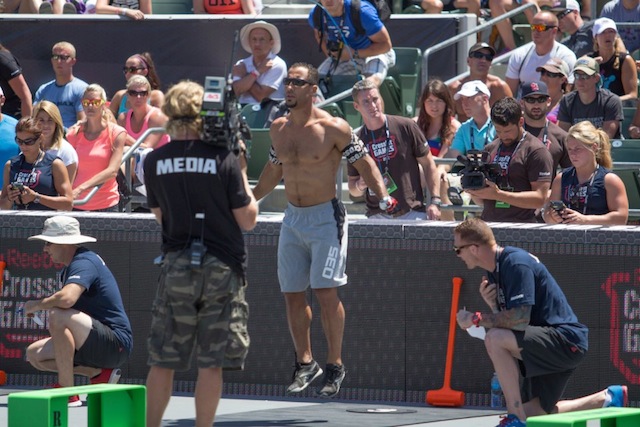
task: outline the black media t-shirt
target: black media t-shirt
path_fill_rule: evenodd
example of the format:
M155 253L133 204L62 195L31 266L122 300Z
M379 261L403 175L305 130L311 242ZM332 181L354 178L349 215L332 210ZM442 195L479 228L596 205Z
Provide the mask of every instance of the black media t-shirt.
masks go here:
M244 188L240 167L236 156L223 148L215 147L201 141L171 141L171 142L148 154L145 160L144 169L149 208L160 208L162 212L163 252L177 251L187 248L191 241L202 236L209 253L215 256L228 265L236 272L243 274L246 261L246 254L242 232L233 215L232 210L247 206L251 200ZM195 217L196 213L205 213L204 221Z

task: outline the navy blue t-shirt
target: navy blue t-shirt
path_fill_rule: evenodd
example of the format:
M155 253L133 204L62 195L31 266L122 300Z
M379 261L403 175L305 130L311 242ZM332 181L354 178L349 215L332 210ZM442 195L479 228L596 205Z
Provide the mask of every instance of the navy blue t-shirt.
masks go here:
M75 283L86 288L77 301L71 308L83 312L112 329L114 333L125 348L131 353L133 343L131 326L125 311L117 283L113 275L104 262L97 254L81 246L76 252L69 266L62 270L61 275L63 284Z
M569 341L584 351L588 350L588 328L579 322L560 287L545 266L536 257L524 250L514 247L504 247L496 262L496 270L488 273L490 283L498 284L498 306L501 311L521 306L532 306L529 326L546 326L555 327Z

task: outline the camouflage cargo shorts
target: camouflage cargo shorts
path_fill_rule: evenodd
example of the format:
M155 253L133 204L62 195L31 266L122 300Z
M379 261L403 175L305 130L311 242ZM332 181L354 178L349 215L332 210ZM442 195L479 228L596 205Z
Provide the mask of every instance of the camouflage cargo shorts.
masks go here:
M215 257L207 253L200 268L191 268L190 257L186 252L172 252L165 256L156 297L152 309L152 321L148 344L149 357L148 364L178 371L188 370L194 350L196 350L196 361L198 368L220 367L231 370L243 369L250 342L247 327L249 311L245 298L246 280Z

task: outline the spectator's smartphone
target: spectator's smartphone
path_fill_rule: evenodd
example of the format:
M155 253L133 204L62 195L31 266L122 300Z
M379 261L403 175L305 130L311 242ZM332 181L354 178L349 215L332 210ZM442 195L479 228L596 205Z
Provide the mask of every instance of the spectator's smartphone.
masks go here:
M19 182L14 182L12 183L11 184L11 188L15 190L23 191L24 190L24 186L23 183Z
M559 214L567 208L563 201L551 201L550 203L550 207L556 211Z

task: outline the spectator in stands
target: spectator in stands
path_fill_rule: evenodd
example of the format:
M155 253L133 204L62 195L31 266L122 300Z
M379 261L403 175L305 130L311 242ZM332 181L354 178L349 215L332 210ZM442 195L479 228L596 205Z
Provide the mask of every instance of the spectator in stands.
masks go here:
M151 105L161 109L164 99L164 93L160 90L161 84L151 54L147 52L138 54L134 54L127 59L123 68L123 72L126 80L135 75L142 75L146 77L149 82L151 87L151 91L148 99ZM109 107L114 117L118 117L122 113L128 111L131 107L128 102L127 91L125 88L115 93L110 103Z
M534 8L528 8L524 13L526 16L529 23L534 24L534 15L540 10L536 0L488 0L489 8L490 9L492 18L497 18L509 11L510 11L523 5L532 3L537 6ZM506 51L513 50L517 47L514 39L511 21L510 19L503 19L495 25L498 30L503 46Z
M591 121L596 127L604 130L610 138L621 138L620 123L623 119L622 104L619 97L606 89L598 88L601 78L599 72L599 64L594 58L583 56L577 61L573 70L575 81L575 90L561 98L558 116L558 125L566 131L573 125L585 120Z
M0 88L3 92L5 97L5 101L1 112L17 119L30 116L32 109L32 100L31 91L23 75L21 66L18 60L10 51L0 44Z
M151 92L151 87L147 79L141 75L133 75L127 83L127 93L129 101L132 107L129 111L121 113L118 118L118 124L127 130L128 135L132 137L133 141L137 141L148 128L164 127L168 119L166 115L158 108L152 106L148 103L148 99ZM158 148L170 141L168 134L154 133L147 136L143 144L144 147L151 148Z
M387 190L398 202L398 209L392 215L380 208L380 198L367 189L366 181L352 164L348 164L349 190L353 197L365 197L367 208L366 215L371 219L437 220L441 217L439 207L441 203L438 171L424 136L415 122L408 118L385 114L383 110L382 99L378 89L374 82L367 80L357 82L353 87L352 94L355 109L361 114L364 123L358 134L381 171ZM429 205L424 203L424 194L421 182L421 171L419 165L422 169L431 198ZM446 92L446 86L441 88Z
M60 111L64 125L67 128L79 121L85 118L83 107L81 102L87 83L73 75L73 68L77 60L75 47L70 43L62 41L55 44L52 49L51 63L55 74L55 79L39 87L35 94L34 103L46 100L54 103Z
M42 132L33 118L25 117L18 121L16 128L16 142L20 145L21 153L6 163L3 172L4 180L7 184L3 187L0 196L0 206L4 209L10 209L14 207L19 210L72 210L72 191L66 167L62 161L55 154L42 150Z
M540 73L540 80L545 83L548 89L548 93L550 98L550 105L548 109L547 118L553 123L557 124L558 120L559 101L568 90L568 78L570 74L570 70L565 61L560 58L552 57L542 66L535 69Z
M420 6L426 13L435 14L439 14L444 11L453 11L457 9L466 9L466 13L472 13L479 17L481 12L481 0L421 0Z
M76 205L76 209L87 211L118 211L119 194L116 178L122 160L123 150L127 134L125 129L117 125L111 113L106 106L106 94L103 88L96 84L90 84L85 91L82 102L87 118L68 130L67 137L72 146L76 149L79 159L79 164L77 174L73 184L73 194L74 200L83 200L95 186L101 185L99 189L87 203L80 205Z
M542 11L535 15L531 26L532 36L532 42L526 44L520 47L514 52L509 60L508 67L505 77L506 81L514 95L516 95L521 82L540 80L540 74L536 71L537 67L544 65L552 57L558 57L562 59L572 68L576 58L574 53L568 48L555 40L558 30L558 20L552 12L548 11Z
M640 139L640 108L636 108L636 111L632 120L632 122L628 129L628 133L630 138L635 139ZM1 124L0 122L0 126L1 128Z
M276 102L284 100L284 88L282 82L287 73L287 67L285 61L277 55L281 48L281 39L277 27L264 21L257 21L244 26L239 34L242 47L252 55L237 62L233 69L233 89L241 104L258 103L270 100Z
M152 0L96 0L95 13L100 14L105 14L120 15L135 20L143 20L146 15L152 14Z
M524 130L524 121L521 105L513 98L505 98L497 102L491 109L491 118L496 130L498 138L484 148L490 162L500 166L500 175L496 177L495 182L487 179L484 188L476 189L465 189L478 204L484 204L482 219L487 221L524 222L535 222L535 210L542 207L547 197L551 182L553 163L549 150L534 136Z
M621 101L634 100L634 105L637 98L638 84L638 74L634 58L628 54L624 44L618 34L616 24L608 18L599 18L594 23L593 29L594 45L594 51L588 55L597 60L599 64L602 86L602 88L606 89L619 96Z
M571 166L571 161L566 146L566 140L567 132L551 121L547 119L547 114L551 105L551 99L545 83L541 81L535 81L533 82L524 82L521 88L522 96L520 103L523 111L524 123L524 129L540 140L549 151L553 160L552 177L553 178L559 166L563 168Z
M498 427L526 427L526 417L608 407L619 407L628 405L628 388L624 385L614 385L590 395L571 400L561 400L567 383L587 354L589 345L588 328L579 321L558 283L538 257L521 249L510 246L499 246L489 225L476 218L470 218L455 227L453 250L469 269L481 268L485 270L479 289L480 295L488 307L489 311L473 313L462 308L457 315L458 324L463 330L475 325L487 328L484 344L504 394L508 415L502 419ZM478 356L473 354L473 364L477 363Z
M64 265L64 269L59 273L61 288L51 295L44 291L42 297L27 301L24 306L24 314L31 317L39 311L48 311L50 337L41 339L29 345L26 351L26 360L38 370L58 373L58 383L53 387L69 387L74 385L74 374L86 376L91 384L117 383L121 374L120 368L128 361L133 344L133 335L116 280L102 258L79 244L95 242L95 238L81 234L78 220L70 216L54 216L45 220L42 233L27 239L44 241L44 250L55 266ZM69 396L69 406L82 406L79 396ZM112 407L104 410L120 410Z
M256 9L253 0L245 0L225 2L213 2L206 0L193 0L193 14L237 14L256 15Z
M78 156L74 148L64 137L64 128L59 110L54 104L48 101L42 101L34 106L33 116L42 132L42 147L46 152L50 152L62 160L67 169L69 180L72 184L76 175L78 164Z
M636 23L640 22L640 0L611 0L604 5L601 10L600 17L606 17L618 23ZM632 53L640 48L640 30L636 27L628 26L630 27L621 27L619 33L629 53Z
M30 14L37 13L37 8L34 8L33 2L29 0L4 0L2 4L0 4L0 13L15 14Z
M453 99L448 89L440 79L430 79L424 87L418 104L420 108L418 115L414 119L425 136L432 155L438 157L442 157L446 154L450 147L456 132L460 126L460 122L455 117L455 107Z
M456 158L459 155L466 155L468 150L482 150L489 143L495 139L496 132L490 117L491 109L489 104L490 94L489 90L483 82L478 80L464 83L461 89L454 96L454 100L462 100L462 105L466 115L471 118L464 122L456 132L449 150L445 153L444 157Z
M351 0L321 0L322 6L317 5L311 11L309 17L309 23L314 30L315 37L322 51L328 57L317 67L325 86L332 75L363 75L378 85L385 79L388 69L395 64L395 53L392 47L390 36L372 4L366 1L360 3L359 22L364 33L360 32L354 24Z
M553 181L550 197L545 206L543 217L547 223L612 225L623 225L627 223L629 204L624 184L616 174L611 172L612 164L609 138L603 130L595 128L591 122L584 121L574 125L569 129L567 144L573 166L562 171ZM562 201L566 207L555 209L550 205L550 201Z
M417 121L418 126L425 136L432 155L441 158L445 156L451 145L454 136L461 124L455 117L455 105L449 90L441 80L432 79L427 82L422 92L419 103L420 108L418 116L413 119ZM449 183L443 172L438 173L444 178L440 180L440 196L443 204L450 204L447 192ZM453 211L445 211L441 213L442 220L453 220ZM422 181L422 185L426 185L426 181Z
M12 117L2 113L1 107L4 105L5 99L2 87L0 87L0 164L5 164L10 159L19 154L20 149L15 140L16 136L15 130L18 120ZM0 180L0 188L4 188L4 184L2 180Z
M584 21L580 13L580 6L576 0L561 0L555 4L550 10L556 14L560 31L569 35L569 38L563 42L578 58L587 54L593 50L593 37L592 33L593 21ZM591 0L586 0L587 4Z
M477 43L470 48L468 54L467 63L469 67L469 75L459 80L456 80L448 85L452 95L458 92L465 82L477 80L482 81L487 87L491 93L489 101L490 107L499 99L513 95L511 90L504 80L496 76L489 73L492 61L496 53L494 48L488 44L484 43ZM462 100L456 101L456 109L457 117L460 122L464 122L469 118L462 107Z

